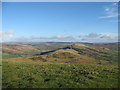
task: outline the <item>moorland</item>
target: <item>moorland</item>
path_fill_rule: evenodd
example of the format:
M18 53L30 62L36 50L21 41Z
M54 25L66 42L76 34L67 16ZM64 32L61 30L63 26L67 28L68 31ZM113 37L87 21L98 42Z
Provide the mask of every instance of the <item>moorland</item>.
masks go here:
M77 43L63 42L46 42L44 43L3 43L1 47L2 51L2 82L3 88L117 88L118 86L118 43L81 43L75 42Z

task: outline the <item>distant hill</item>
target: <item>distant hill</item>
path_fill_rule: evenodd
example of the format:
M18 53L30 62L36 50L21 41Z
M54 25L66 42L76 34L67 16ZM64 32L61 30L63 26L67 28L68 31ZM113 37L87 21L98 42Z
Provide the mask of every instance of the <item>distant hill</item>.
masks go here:
M63 44L49 43L3 43L1 47L0 45L0 50L2 50L2 57L4 58L8 58L19 57L30 56L41 53L42 52L48 51L60 48L62 48L68 45L69 44Z
M98 43L94 44L90 44L90 46L99 47L107 48L115 50L118 50L119 46L120 47L119 43L101 43L97 44Z
M83 63L88 63L93 64L91 63L101 64L102 61L102 63L106 62L110 62L109 63L113 62L117 62L118 58L118 54L116 53L119 53L115 50L112 50L107 48L97 47L92 47L87 45L75 43L73 44L72 44L66 47L57 49L55 50L44 52L41 53L36 55L37 56L33 56L29 59L36 60L46 62L54 62L69 63L81 63L85 62Z
M114 47L118 44L115 43L111 44L93 44L73 43L65 44L67 43L61 44L59 41L59 44L50 42L51 43L13 43L3 44L2 50L3 52L3 58L24 57L23 58L30 55L29 59L32 60L36 60L46 62L53 62L70 63L82 62L87 63L101 63L100 61L106 62L106 61L111 63L112 62L117 62L118 60L118 50L116 49L110 48L112 47L116 48Z
M8 44L4 44L0 47L2 50L2 57L5 58L19 57L24 56L30 56L40 52L41 51L29 45L25 45L19 44L10 43Z

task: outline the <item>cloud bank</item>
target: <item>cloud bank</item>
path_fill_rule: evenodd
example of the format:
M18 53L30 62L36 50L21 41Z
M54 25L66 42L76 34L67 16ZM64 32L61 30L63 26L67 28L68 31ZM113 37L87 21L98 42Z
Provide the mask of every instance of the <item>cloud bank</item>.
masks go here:
M14 37L15 33L13 30L9 30L5 32L0 31L0 38L2 38L1 41L4 42L47 42L51 41L56 42L92 42L90 43L97 42L118 42L118 34L116 33L96 33L94 32L86 34L80 34L76 36L72 36L58 35L46 37L45 35L45 37L37 36L34 35L26 37L27 36L21 36L15 37L15 35Z
M11 36L12 38L15 32L13 31L15 30L10 30L3 32L1 29L0 32L0 42L4 41L8 41L11 40Z
M82 41L93 42L118 42L118 34L114 33L98 33L100 34L96 33L90 33L86 35L83 35L81 39Z
M57 35L56 36L46 37L37 36L23 37L17 37L11 39L14 41L19 42L23 41L22 42L24 41L25 42L29 41L27 42L32 42L36 41L39 42L40 40L40 42L53 41L75 41L75 38L71 36L67 36Z

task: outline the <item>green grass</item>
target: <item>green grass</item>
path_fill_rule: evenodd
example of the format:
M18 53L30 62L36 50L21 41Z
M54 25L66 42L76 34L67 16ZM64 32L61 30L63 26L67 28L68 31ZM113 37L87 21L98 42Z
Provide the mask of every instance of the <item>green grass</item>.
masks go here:
M117 88L118 82L118 68L117 66L107 65L109 66L103 65L99 65L77 64L52 64L48 63L42 64L38 62L32 61L34 62L17 62L7 61L3 61L3 78L2 76L3 82L3 88Z
M35 55L33 54L38 54L41 52L55 49L66 46L66 44L61 45L57 44L40 44L42 45L36 44L35 45L29 44L32 46L37 49L35 50L23 50L20 52L8 52L10 53L5 52L2 54L3 60L3 64L2 70L3 68L2 77L2 82L3 88L117 88L118 86L118 68L117 63L118 55L118 51L112 49L102 48L87 46L80 44L74 44L71 49L63 49L43 55Z

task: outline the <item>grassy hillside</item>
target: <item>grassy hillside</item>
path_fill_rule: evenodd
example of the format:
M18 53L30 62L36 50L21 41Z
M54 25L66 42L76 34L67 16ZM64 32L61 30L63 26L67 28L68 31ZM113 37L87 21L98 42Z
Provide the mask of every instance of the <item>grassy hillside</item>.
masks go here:
M64 47L68 45L69 44L61 44L51 43L53 44L49 43L3 43L2 47L1 45L0 48L1 50L2 48L2 57L5 58L10 58L19 57L30 56L41 53L42 52L53 50L55 49Z
M3 88L117 88L118 80L118 67L116 66L110 66L90 64L64 64L60 63L56 64L48 63L41 63L33 61L23 62L3 61Z
M29 45L18 44L10 43L8 44L3 44L1 48L0 46L1 49L2 47L2 56L3 58L7 58L20 57L27 56L31 56L40 52L41 51Z
M114 50L118 50L118 48L119 46L120 48L119 43L96 43L98 44L93 44L89 46L99 47L108 48Z
M55 47L54 49L52 48L48 50L49 49L46 49L42 51L39 49L44 46L42 46L38 44L37 45L29 44L26 45L35 48L30 50L38 50L39 53L34 53L33 51L29 52L29 48L27 51L22 49L20 51L10 52L10 55L7 55L10 57L5 58L5 54L9 54L9 53L4 52L3 55L4 56L3 63L3 80L2 85L3 83L3 88L117 88L118 86L118 68L117 63L118 55L118 51L116 50L111 49L102 47L96 47L83 44L69 44L55 45L55 43L54 42ZM10 58L11 53L20 53L21 51L23 56L13 57L12 55ZM52 42L52 45L47 44L49 48L49 46L50 46L54 47ZM43 47L47 48L47 45ZM22 46L24 46L23 43ZM24 55L27 54L29 55Z
M117 50L113 50L106 48L99 47L99 48L89 46L82 44L73 44L69 46L68 46L65 48L61 48L56 50L50 51L45 52L40 54L41 55L34 56L30 59L34 60L38 60L40 61L42 60L46 62L58 62L69 63L72 62L70 63L78 62L76 63L80 62L79 63L85 62L83 63L89 63L104 64L102 63L106 64L104 63L109 64L107 63L112 64L116 63L117 65L118 59L118 52Z
M79 46L79 44L74 44L73 46L72 44L72 49L73 49L79 52L79 54L84 55L88 55L86 56L92 57L98 60L106 60L112 62L112 61L116 61L117 63L118 59L118 51L116 50L108 49L110 48L97 47L83 46Z

